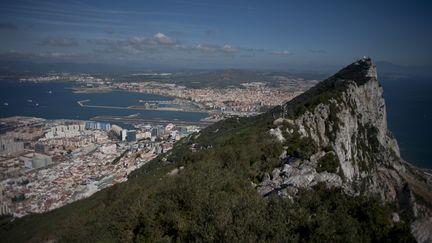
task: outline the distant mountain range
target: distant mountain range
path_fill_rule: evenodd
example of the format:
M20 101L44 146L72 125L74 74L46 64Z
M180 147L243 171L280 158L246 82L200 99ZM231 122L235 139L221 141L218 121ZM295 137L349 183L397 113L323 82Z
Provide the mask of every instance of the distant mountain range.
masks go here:
M376 64L380 67L379 70L379 74L385 76L385 77L396 78L400 78L413 76L418 77L432 77L432 67L430 66L404 66L395 64L388 62L377 62Z
M0 222L0 241L7 242L185 242L416 242L432 242L432 172L416 168L401 159L397 142L388 129L383 91L377 78L377 70L371 59L361 59L346 67L296 98L259 116L242 118L234 117L214 124L178 142L171 151L158 157L131 174L126 182L101 191L90 197L44 214L30 215L10 222L4 217Z
M158 65L152 66L147 65L146 67L140 66L139 64L129 65L100 64L96 63L37 63L22 61L0 61L0 74L21 73L44 73L52 71L57 72L88 72L109 73L128 72L155 71L174 71L178 72L183 71L189 71L196 72L203 71L212 72L223 71L227 73L234 71L242 72L241 73L235 73L237 77L239 74L243 74L247 76L255 71L251 69L229 69L209 70L185 69L167 66L162 67ZM410 76L425 77L432 77L432 67L426 66L407 66L399 65L383 61L376 64L380 66L379 74L391 78L398 78ZM319 77L320 78L331 73L330 69L317 70L305 67L304 70L309 70L309 71L279 70L283 72L295 74L298 76L305 76L313 78ZM262 72L267 70L257 70ZM270 71L275 72L275 70L271 70Z
M126 66L105 64L85 63L37 63L22 61L0 61L0 73L44 73L53 71L56 72L109 72L119 72L127 70L133 70Z

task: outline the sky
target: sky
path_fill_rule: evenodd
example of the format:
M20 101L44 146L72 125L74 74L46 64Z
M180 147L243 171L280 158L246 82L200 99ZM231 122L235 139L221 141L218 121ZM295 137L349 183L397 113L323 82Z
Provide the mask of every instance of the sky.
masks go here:
M362 56L369 56L376 60L411 66L432 66L432 1L342 1L308 1L261 1L251 0L239 1L193 0L91 1L67 0L57 1L1 0L0 5L0 61L25 61L41 63L98 63L116 65L129 65L138 67L179 68L247 68L270 69L323 69L347 64Z

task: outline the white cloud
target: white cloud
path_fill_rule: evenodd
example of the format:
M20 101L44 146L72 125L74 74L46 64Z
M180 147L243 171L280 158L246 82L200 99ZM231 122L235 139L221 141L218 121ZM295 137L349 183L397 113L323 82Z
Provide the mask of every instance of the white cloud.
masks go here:
M41 43L43 45L57 47L78 47L79 45L79 41L74 38L66 37L52 37L48 38Z
M230 45L224 44L226 45L222 46L221 50L224 52L229 53L233 53L238 51L238 49L234 47L233 47Z
M287 56L292 55L292 53L286 50L281 50L283 51L273 51L270 53L274 55Z
M97 48L97 52L101 53L105 52L108 53L112 53L116 52L125 54L138 55L149 53L153 53L159 50L167 49L186 50L187 48L186 46L173 38L169 37L162 33L158 32L153 36L149 38L148 37L138 36L131 37L124 40L98 39L88 40L88 43L99 46L104 46L105 48L101 50Z
M196 52L215 55L221 55L234 54L240 52L250 52L255 51L252 49L238 48L228 44L222 45L203 43L193 45L184 43L168 36L160 32L159 32L149 38L141 36L130 37L125 40L99 39L88 40L88 43L98 46L104 46L104 49L97 49L96 52L101 53L119 53L137 55L168 51L185 51L189 53Z
M153 40L160 44L169 45L173 45L177 43L178 42L174 39L169 37L162 33L158 32L153 36Z
M220 47L216 45L210 44L200 43L195 46L195 49L200 51L202 52L209 53L213 53L217 52Z
M127 57L144 57L148 58L152 56L157 56L160 54L169 54L171 52L179 54L183 53L189 55L204 54L210 57L225 56L249 57L259 53L263 55L272 55L287 56L293 54L287 50L275 51L262 49L239 47L227 43L222 45L211 43L187 43L169 36L161 32L158 32L153 35L148 37L144 36L135 36L123 39L104 38L102 39L91 39L86 41L93 49L93 54L96 54L102 57L108 55L114 55L118 58ZM60 43L67 45L66 40Z

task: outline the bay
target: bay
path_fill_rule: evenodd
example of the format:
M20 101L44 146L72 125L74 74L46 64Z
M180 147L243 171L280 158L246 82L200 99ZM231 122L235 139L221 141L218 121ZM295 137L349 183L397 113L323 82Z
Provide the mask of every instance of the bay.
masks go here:
M198 121L207 116L207 113L167 111L115 109L111 108L82 107L76 102L83 100L91 100L85 104L94 105L100 105L124 107L135 105L143 105L140 101L167 100L172 100L173 98L157 95L123 91L118 91L102 93L74 93L72 89L73 83L59 82L36 83L30 82L21 82L10 80L2 80L0 83L0 117L21 116L30 116L48 119L73 119L88 120L93 117L100 115L127 116L137 114L139 118L148 119L178 120L185 121Z
M119 91L104 93L73 93L71 89L74 84L63 82L35 83L9 80L0 82L0 117L21 116L31 116L49 119L74 119L87 120L98 115L105 115L126 116L139 113L138 117L146 119L156 119L190 121L198 121L207 116L207 113L180 112L170 111L154 111L82 107L78 105L77 101L90 99L87 104L98 105L118 106L125 107L133 105L143 105L139 100L147 101L152 100L172 100L172 98L158 95ZM383 87L387 110L388 126L391 131L398 141L403 158L419 167L432 168L432 79L387 79L380 79Z

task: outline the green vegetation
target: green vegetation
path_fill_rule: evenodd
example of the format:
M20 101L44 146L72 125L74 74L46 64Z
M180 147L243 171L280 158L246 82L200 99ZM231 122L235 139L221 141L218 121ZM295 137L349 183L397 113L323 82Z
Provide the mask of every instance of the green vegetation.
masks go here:
M302 191L292 200L275 197L264 199L258 196L250 181L259 182L264 172L280 165L278 157L283 150L282 145L269 135L268 130L272 126L268 114L253 119L249 118L235 118L218 123L203 130L200 134L181 141L167 157L157 159L146 165L130 177L129 181L104 190L87 199L66 206L43 215L32 215L2 226L0 233L0 242L38 241L57 239L66 242L121 242L136 241L159 242L182 241L254 242L261 241L283 242L292 241L308 241L357 242L384 241L407 242L412 241L408 226L404 223L392 224L390 220L390 209L376 200L362 197L349 197L337 190L328 190L322 185L310 191ZM186 167L177 176L167 176L168 172L181 165ZM191 152L192 145L197 152Z
M330 173L336 173L338 168L339 168L340 164L338 159L334 152L327 152L323 157L318 160L318 164L316 169L318 173L319 172L322 172L326 171Z
M307 80L313 79L318 80L325 78L325 74L292 73L272 71L261 71L241 69L222 69L220 70L194 70L179 72L173 72L172 75L160 76L151 76L131 75L130 73L116 74L118 75L112 74L109 77L115 81L124 82L156 81L160 83L172 83L190 88L226 88L230 87L243 88L241 84L253 82L266 82L268 86L274 87L278 87L282 85L287 85L287 78L303 78Z
M396 210L373 198L347 196L339 189L328 189L321 184L310 190L301 190L292 199L282 198L272 195L264 199L257 194L254 184L259 183L265 173L280 165L279 157L286 145L288 155L306 159L319 148L310 138L301 138L296 128L291 134L285 130L295 128L287 122L282 129L286 140L283 145L269 134L269 129L275 128L272 122L280 109L252 118L232 118L215 124L179 142L169 154L158 157L130 175L128 181L103 190L90 197L45 214L34 214L6 224L0 221L0 242L12 242L57 240L61 242L272 242L414 242L406 219L398 223L392 223L390 214ZM311 96L316 90L299 97L285 108L292 114L302 107L309 108L335 94L326 87L318 98ZM331 151L319 161L319 170L334 172L339 163ZM181 166L185 167L178 175L168 176L169 172ZM327 84L338 86L336 81Z
M18 202L23 201L25 200L25 196L24 194L20 194L12 198L12 202Z
M300 135L298 126L285 122L281 125L282 136L286 139L283 145L287 147L286 151L289 156L305 159L310 157L314 153L318 150L318 145L309 137L303 137ZM310 131L308 127L305 128L310 135Z
M370 125L368 126L367 127L367 138L370 144L371 151L375 153L379 153L380 151L381 146L377 136L378 136L378 129L374 126Z
M122 158L126 155L127 152L129 152L129 149L126 149L122 154L114 159L111 163L113 164L117 164L120 160Z
M343 102L341 94L349 88L349 84L355 84L359 86L367 82L370 79L365 75L368 71L370 62L366 61L358 64L352 64L343 69L339 72L331 77L319 83L299 96L290 101L289 104L282 107L275 107L272 111L276 113L280 113L284 112L287 117L294 119L300 115L307 111L312 111L319 104L335 104L331 101L336 101L341 104ZM335 124L338 119L336 118L330 120ZM354 104L347 104L353 109L355 109Z
M378 133L378 129L370 124L363 125L359 123L358 126L358 137L352 137L351 140L356 141L357 145L357 150L361 152L361 156L363 157L359 162L359 166L362 171L372 171L376 169L376 163L380 163L381 160L383 160L382 155L384 154L384 150L377 137ZM391 156L398 157L392 151Z

